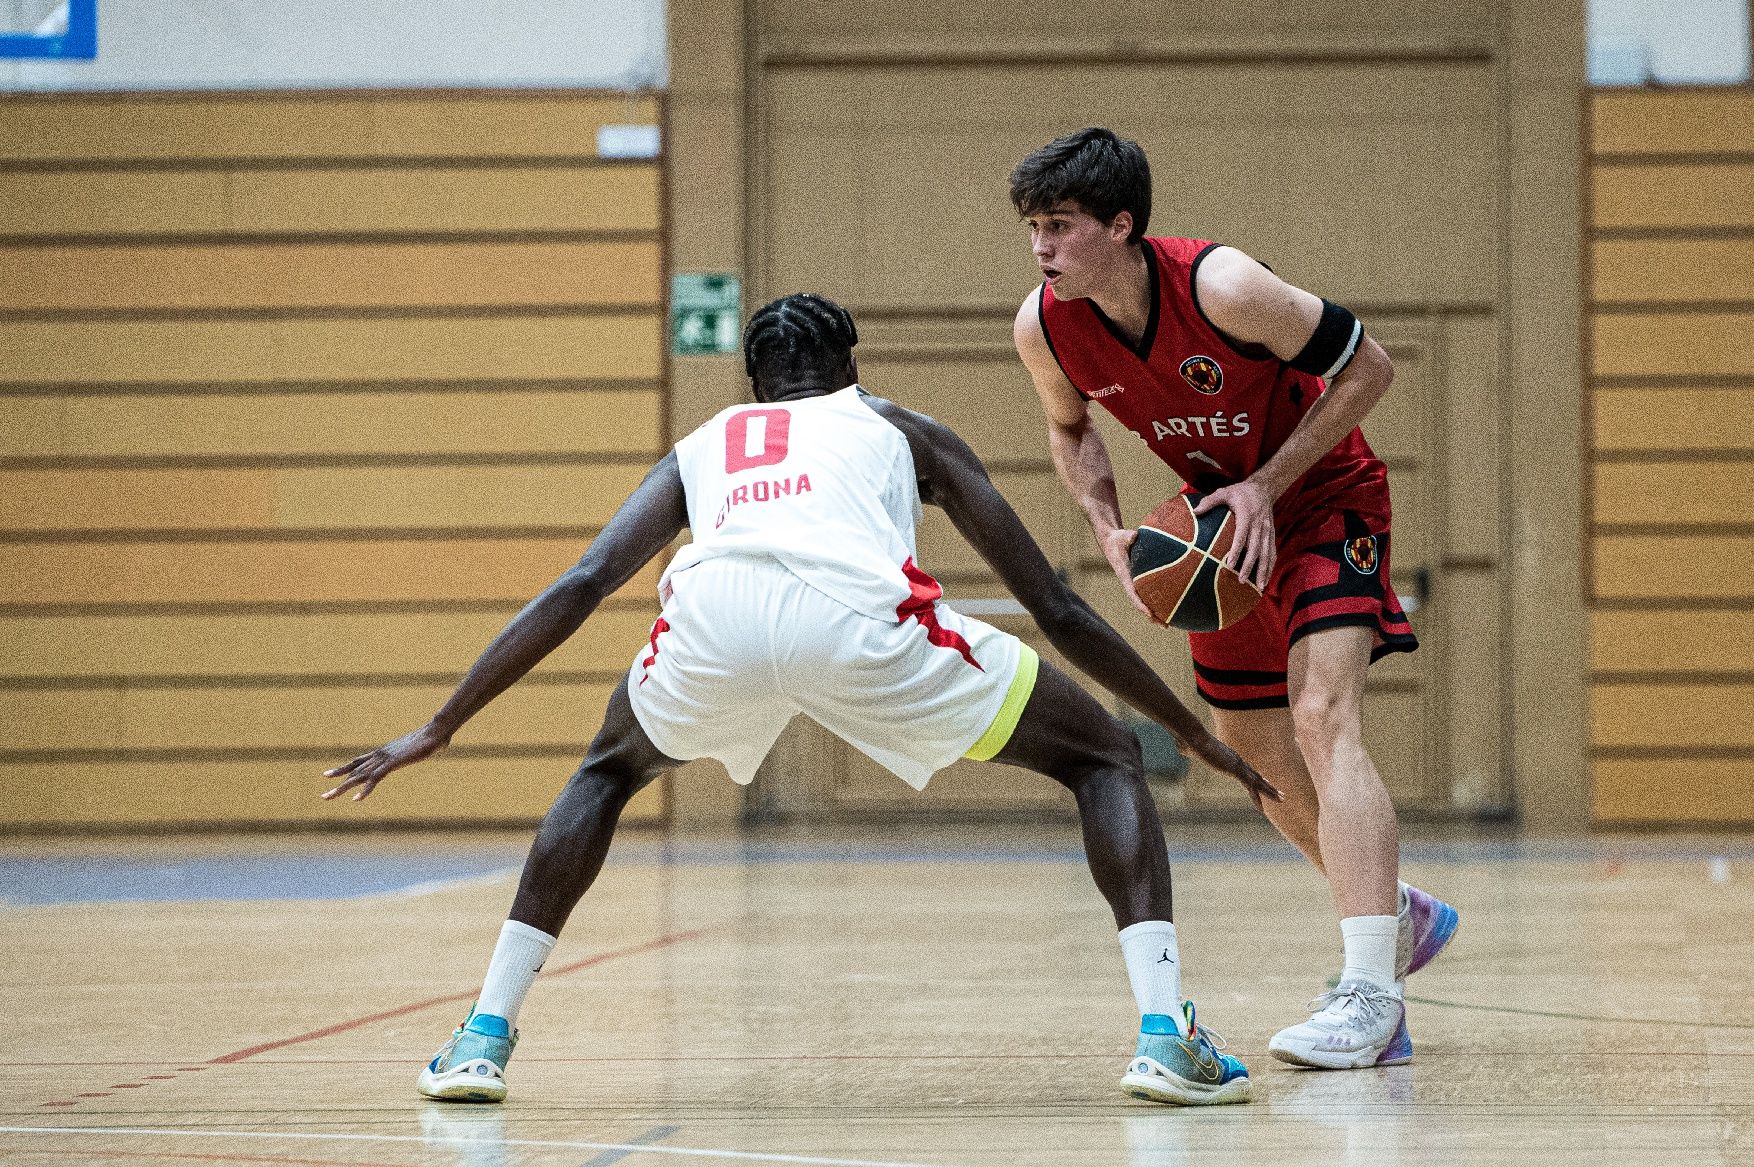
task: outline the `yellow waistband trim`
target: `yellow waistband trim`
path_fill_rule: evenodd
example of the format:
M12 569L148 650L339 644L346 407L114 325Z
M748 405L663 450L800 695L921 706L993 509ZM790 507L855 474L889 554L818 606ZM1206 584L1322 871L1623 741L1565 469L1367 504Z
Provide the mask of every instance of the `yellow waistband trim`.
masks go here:
M964 755L968 759L984 761L993 758L1007 745L1017 726L1034 688L1039 670L1039 656L1029 645L1020 643L1017 666L1001 706L990 725L980 738Z

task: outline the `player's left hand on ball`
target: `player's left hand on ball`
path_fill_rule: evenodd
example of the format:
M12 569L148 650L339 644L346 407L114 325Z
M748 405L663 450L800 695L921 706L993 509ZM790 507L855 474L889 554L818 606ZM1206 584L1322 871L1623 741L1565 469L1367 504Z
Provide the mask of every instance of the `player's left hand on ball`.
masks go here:
M1282 801L1282 792L1257 772L1230 747L1215 737L1208 735L1204 741L1190 744L1189 748L1199 759L1219 772L1233 777L1245 787L1256 807L1264 812L1262 798L1269 798L1274 801Z
M1250 479L1208 493L1195 508L1195 515L1203 514L1221 504L1230 508L1235 520L1236 527L1231 548L1224 562L1244 580L1260 591L1265 591L1276 561L1276 533L1273 512L1273 500L1265 489Z
M414 731L337 767L324 771L324 777L346 779L320 797L331 800L353 789L353 801L359 801L370 795L378 783L392 771L425 759L449 745L449 739L426 724Z

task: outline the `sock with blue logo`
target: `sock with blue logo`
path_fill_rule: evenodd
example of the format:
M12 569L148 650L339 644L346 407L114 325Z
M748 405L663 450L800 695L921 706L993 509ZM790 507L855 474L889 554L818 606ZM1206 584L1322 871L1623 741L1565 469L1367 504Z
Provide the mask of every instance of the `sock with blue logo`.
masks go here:
M555 937L520 922L509 920L502 927L476 1007L476 1013L503 1017L514 1029L519 1010L529 989L556 942Z
M1143 921L1122 929L1119 938L1129 978L1140 1013L1145 1018L1167 1017L1172 1021L1176 1032L1184 1037L1188 1036L1183 1015L1179 959L1175 926L1170 921Z

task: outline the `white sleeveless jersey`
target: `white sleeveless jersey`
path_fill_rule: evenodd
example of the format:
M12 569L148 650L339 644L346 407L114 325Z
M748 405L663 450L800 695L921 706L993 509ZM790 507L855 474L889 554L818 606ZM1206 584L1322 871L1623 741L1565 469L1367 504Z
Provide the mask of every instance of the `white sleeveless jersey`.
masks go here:
M723 411L675 445L693 539L670 563L659 589L666 596L669 577L706 560L723 556L765 557L778 562L804 582L858 612L878 619L899 620L898 608L915 594L905 565L915 557L915 530L921 507L912 454L904 435L861 400L862 391L856 384L835 393L780 403L741 405Z

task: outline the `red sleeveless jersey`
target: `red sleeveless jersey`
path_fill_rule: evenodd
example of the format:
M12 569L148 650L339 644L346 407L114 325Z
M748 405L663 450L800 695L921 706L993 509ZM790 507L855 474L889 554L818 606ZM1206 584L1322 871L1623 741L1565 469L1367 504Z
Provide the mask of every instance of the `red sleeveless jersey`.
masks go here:
M1193 489L1205 492L1246 479L1276 453L1326 386L1321 378L1297 371L1262 347L1253 353L1238 350L1204 315L1194 297L1194 276L1201 262L1219 244L1191 239L1146 237L1144 247L1151 284L1151 313L1143 337L1134 346L1091 299L1059 300L1045 283L1039 301L1041 328L1062 371L1081 396L1100 405L1138 436ZM1277 499L1274 517L1282 535L1295 520L1320 507L1337 507L1389 517L1386 470L1356 427Z

